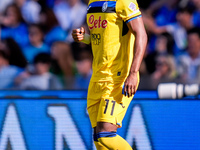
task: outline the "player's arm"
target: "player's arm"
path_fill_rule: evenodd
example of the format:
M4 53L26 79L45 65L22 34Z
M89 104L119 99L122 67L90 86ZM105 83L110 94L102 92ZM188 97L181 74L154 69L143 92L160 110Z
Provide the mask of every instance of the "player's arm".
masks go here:
M134 19L127 23L128 26L130 31L135 35L134 55L134 58L133 58L129 74L125 82L125 85L124 92L129 94L128 95L128 96L132 96L136 92L138 83L138 74L141 63L146 49L147 41L147 35L144 26L143 22L142 17L137 17L139 18Z
M82 42L86 44L90 44L91 40L90 39L90 35L85 33L85 29L82 27L78 29L74 29L72 32L72 36L75 42Z

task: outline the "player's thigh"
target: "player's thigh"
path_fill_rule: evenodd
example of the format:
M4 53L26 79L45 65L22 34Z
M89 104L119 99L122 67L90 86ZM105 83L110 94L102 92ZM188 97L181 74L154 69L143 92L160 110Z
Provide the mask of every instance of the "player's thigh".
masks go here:
M107 122L119 126L117 127L121 127L122 125L122 121L129 105L133 97L125 97L122 93L122 91L123 83L114 84L110 83L108 83L105 94L103 95L100 102L99 109L98 113L97 122Z
M88 89L87 102L87 109L89 116L91 124L93 128L96 127L97 123L97 118L100 102L101 96L99 84L95 82L91 82L89 85Z

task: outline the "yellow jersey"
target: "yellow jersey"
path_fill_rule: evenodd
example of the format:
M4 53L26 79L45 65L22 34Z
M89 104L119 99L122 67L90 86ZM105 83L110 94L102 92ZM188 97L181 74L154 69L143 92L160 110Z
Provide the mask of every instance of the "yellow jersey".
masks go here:
M135 36L128 30L127 22L142 16L140 11L136 0L124 0L104 1L90 0L88 5L87 14L87 23L90 31L92 51L94 56L92 68L93 70L93 74L90 82L107 81L116 82L120 82L124 81L128 74L130 69L133 58L134 52L134 44Z

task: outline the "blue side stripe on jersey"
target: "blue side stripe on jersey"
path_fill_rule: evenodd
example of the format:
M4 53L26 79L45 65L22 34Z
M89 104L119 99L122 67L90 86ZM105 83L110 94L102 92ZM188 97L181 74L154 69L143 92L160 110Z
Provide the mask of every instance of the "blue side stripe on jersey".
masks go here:
M97 134L97 139L103 137L115 137L117 135L116 132L100 132L98 133Z
M94 2L89 5L89 7L102 7L105 2L109 3L108 4L107 8L108 7L115 7L116 5L116 1L97 1L99 2Z
M127 23L138 18L142 17L142 15L141 15L134 17L126 21L126 23Z

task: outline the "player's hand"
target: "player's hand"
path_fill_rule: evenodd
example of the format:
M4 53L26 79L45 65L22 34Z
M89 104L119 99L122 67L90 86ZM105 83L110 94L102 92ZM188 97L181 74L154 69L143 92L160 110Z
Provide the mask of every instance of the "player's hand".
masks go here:
M83 40L84 39L85 29L82 27L78 29L74 29L72 32L72 36L75 42L79 42Z
M125 96L131 97L132 96L136 93L138 85L138 73L137 72L135 73L130 73L126 80L125 81L124 86L124 90Z

